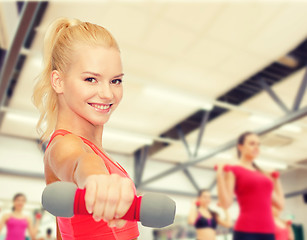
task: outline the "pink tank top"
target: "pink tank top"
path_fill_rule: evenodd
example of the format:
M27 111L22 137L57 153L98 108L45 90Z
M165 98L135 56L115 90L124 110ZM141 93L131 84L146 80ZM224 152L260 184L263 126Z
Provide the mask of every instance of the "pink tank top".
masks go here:
M266 176L260 172L247 169L241 166L232 166L228 165L229 170L233 172L235 176L235 193L237 197L238 203L240 207L240 213L235 225L235 230L238 231L254 233L262 233L273 234L275 230L275 226L272 212L271 208L272 200L273 182Z
M84 216L76 215L71 218L67 218L57 217L59 227L61 234L63 240L118 240L116 239L125 240L130 240L138 237L139 233L137 223L136 221L127 221L126 225L122 228L109 228L106 222L102 221L96 223L91 216ZM122 177L126 177L130 178L128 174L121 166L116 164L105 155L100 149L87 139L80 137L84 143L91 147L92 150L99 156L100 156L110 174L113 173L117 174ZM61 135L72 134L71 132L64 130L56 130L51 137L47 148L55 136Z
M27 219L23 218L23 219L16 218L11 216L6 222L7 230L7 234L5 240L25 240L25 232L28 226L28 222Z

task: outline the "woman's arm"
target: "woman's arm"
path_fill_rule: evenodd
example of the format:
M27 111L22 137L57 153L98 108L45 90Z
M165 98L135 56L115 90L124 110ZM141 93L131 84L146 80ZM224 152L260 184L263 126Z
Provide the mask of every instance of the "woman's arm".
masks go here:
M28 224L28 228L29 234L32 240L34 240L35 239L38 232L40 223L40 219L36 218L36 220L34 226L32 225L32 221L30 217L27 217Z
M295 236L293 230L291 222L290 224L287 224L288 231L289 233L288 240L295 240Z
M0 233L1 231L9 217L9 214L4 214L6 215L3 215L0 221Z
M224 165L219 165L217 171L217 183L218 197L220 205L225 209L228 209L231 205L233 203L234 193L235 182L235 178L234 174L230 171L224 171Z
M217 220L218 224L224 227L228 228L232 227L233 223L232 225L232 221L230 217L229 213L227 209L223 209L225 214L225 219L221 219L220 216L217 216Z
M195 203L196 202L192 202L191 208L188 216L188 224L193 225L194 225L195 222L197 218L197 207Z
M273 180L274 188L272 196L272 204L281 210L284 208L285 200L282 186L279 178L279 174L276 175L272 174L273 175L272 180Z
M59 136L55 137L48 149L49 151L46 152L47 156L46 155L45 160L52 170L60 180L72 182L76 183L79 188L84 188L87 177L91 175L100 174L109 174L103 162L99 156L98 156L86 145L83 142L80 138L72 134L68 134L64 136Z
M128 178L121 177L115 173L110 175L102 159L97 155L78 137L71 134L66 134L68 135L55 137L48 149L50 151L46 152L45 163L49 165L51 169L60 180L72 182L76 183L79 188L86 188L85 201L88 212L91 213L95 221L99 221L103 219L108 222L110 227L114 226L121 227L125 225L126 221L114 218L119 218L125 215L131 205L134 198L134 193L133 182Z

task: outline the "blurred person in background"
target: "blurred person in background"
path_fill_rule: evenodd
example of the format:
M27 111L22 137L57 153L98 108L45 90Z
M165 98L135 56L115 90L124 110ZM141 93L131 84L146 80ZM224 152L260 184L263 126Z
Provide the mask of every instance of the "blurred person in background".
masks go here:
M219 201L223 207L228 208L232 205L235 193L240 208L240 212L234 228L233 240L275 240L275 226L272 211L272 205L282 210L284 204L284 197L281 184L278 177L276 176L276 172L272 173L265 172L256 165L254 161L258 157L260 150L260 140L258 135L252 132L245 132L239 136L237 144L237 150L239 159L239 163L234 165L228 165L220 164L217 168L217 181Z
M192 206L188 218L188 223L196 228L197 240L216 240L216 229L218 224L224 227L229 228L233 225L232 224L228 211L224 209L226 219L221 219L217 213L209 209L209 205L211 202L211 195L209 191L205 189L199 191L198 197L196 201L192 203Z
M34 240L36 235L37 234L40 222L40 218L38 215L34 226L33 225L32 220L27 216L23 214L23 212L24 206L26 202L26 198L24 194L20 193L17 193L13 198L13 205L12 212L3 215L0 221L0 232L4 226L5 225L6 225L7 231L6 235L5 240L25 240L26 238L26 231L27 229L32 240Z

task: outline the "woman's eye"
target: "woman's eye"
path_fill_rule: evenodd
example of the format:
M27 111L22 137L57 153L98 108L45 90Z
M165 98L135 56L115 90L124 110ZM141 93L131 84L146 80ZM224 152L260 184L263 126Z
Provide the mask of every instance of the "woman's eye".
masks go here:
M96 81L96 79L94 78L87 78L84 80L92 83L95 83Z
M122 83L122 79L115 79L110 82L113 84L114 84L118 85Z

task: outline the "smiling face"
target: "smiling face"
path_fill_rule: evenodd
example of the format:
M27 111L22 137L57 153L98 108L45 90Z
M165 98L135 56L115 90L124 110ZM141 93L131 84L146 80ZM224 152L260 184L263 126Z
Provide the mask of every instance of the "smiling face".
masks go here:
M114 48L108 48L100 46L91 46L79 45L72 58L73 59L67 71L61 74L55 70L52 75L54 88L58 94L60 106L62 107L62 113L74 118L86 120L93 125L98 126L105 124L108 120L111 114L117 107L121 100L123 95L122 78L123 77L121 60L119 51Z
M254 159L259 155L260 149L259 151L260 144L260 140L258 136L254 134L250 134L246 136L242 144L238 144L238 148L241 154L241 156L247 159L253 160Z

